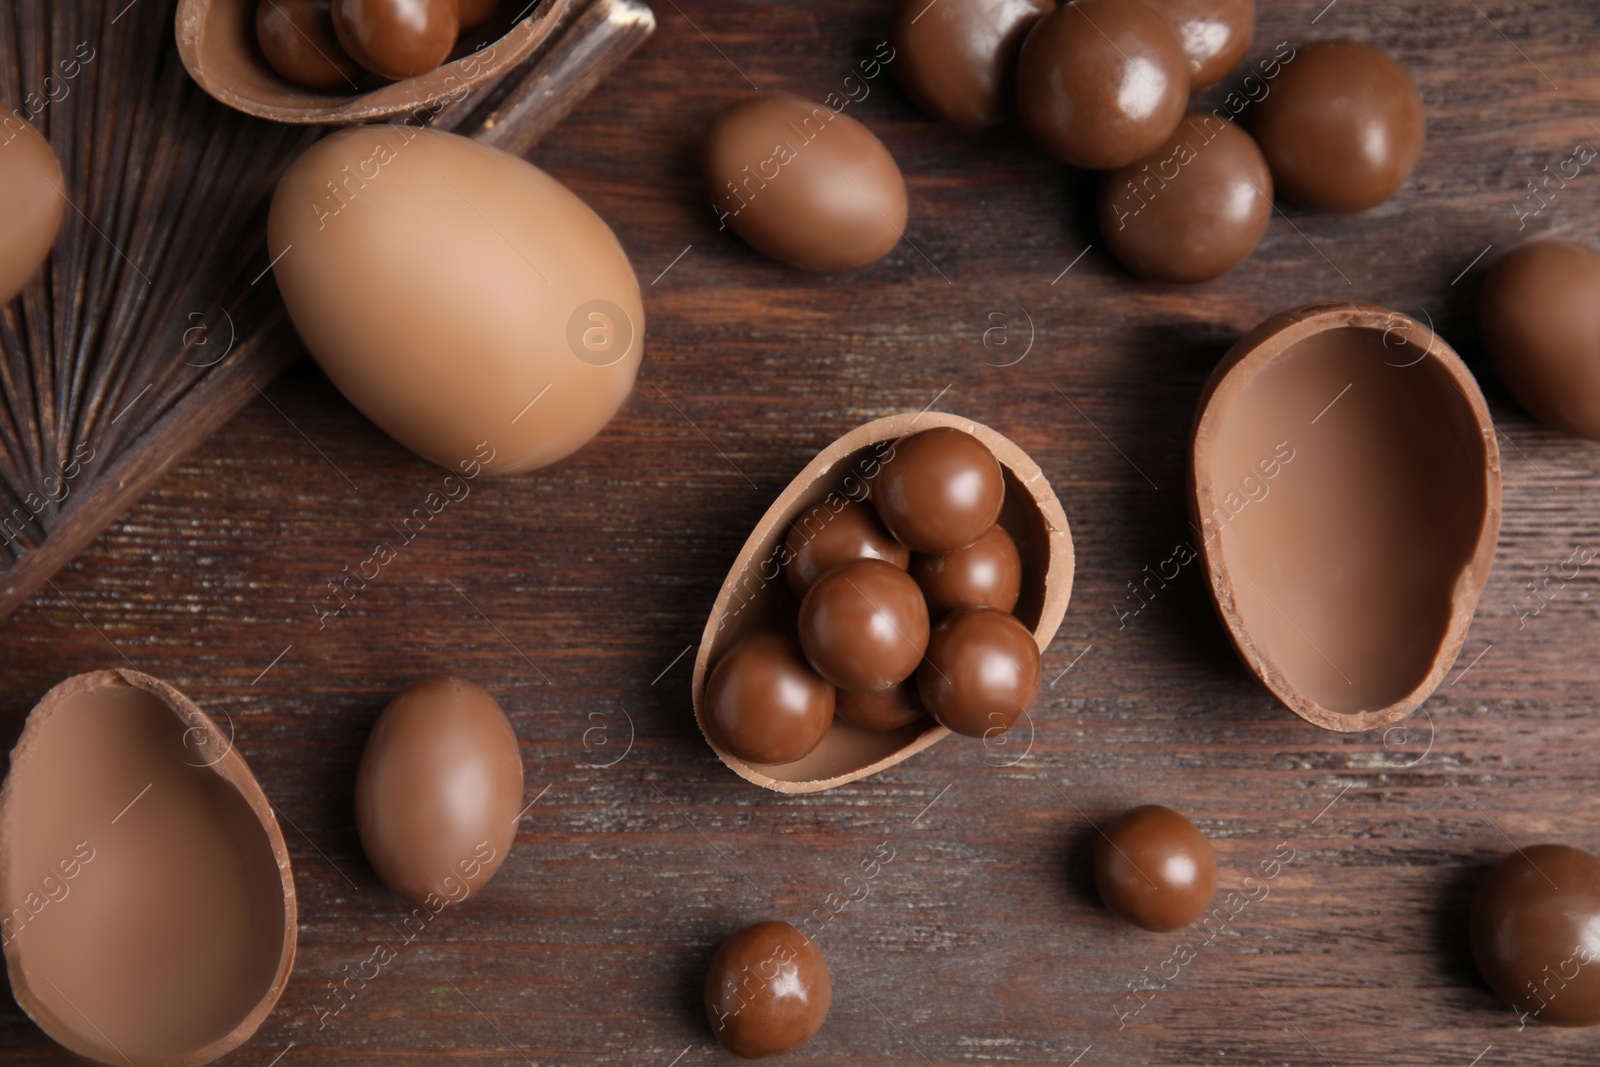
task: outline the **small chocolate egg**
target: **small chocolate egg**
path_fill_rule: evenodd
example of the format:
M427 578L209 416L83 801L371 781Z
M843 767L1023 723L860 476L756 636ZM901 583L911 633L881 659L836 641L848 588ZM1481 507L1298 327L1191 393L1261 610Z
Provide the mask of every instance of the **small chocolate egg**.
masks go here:
M65 184L60 165L50 144L33 126L10 117L0 127L0 203L5 205L4 217L0 221L0 304L8 303L17 296L38 271L52 249L61 226L66 205Z
M1184 113L1189 91L1188 60L1174 33L1158 13L1137 0L1078 0L1061 6L1035 24L1021 48L1017 70L1017 107L1026 130L1041 149L1066 163L1079 167L1105 169L1120 167L1148 155L1172 133Z
M782 764L796 761L813 751L827 733L835 712L835 690L811 669L792 640L769 634L759 634L743 640L724 655L711 674L706 687L704 720L713 740L740 758L763 764Z
M906 93L922 110L939 119L969 127L990 126L1002 120L1013 105L1016 61L1023 40L1034 23L1053 7L1053 0L895 0L890 17L889 41L894 50L893 70Z
M761 252L786 263L822 273L853 270L881 259L902 239L907 217L907 194L901 172L884 144L856 119L789 93L774 92L751 95L727 108L713 120L704 138L702 168L721 228L727 226Z
M815 942L787 922L769 921L748 926L728 938L716 952L705 980L705 1004L711 1028L725 1048L743 1058L760 1058L790 1051L806 1043L823 1025L831 1004L831 978L824 957Z
M1002 469L992 453L978 439L954 427L938 427L901 438L881 463L871 496L880 518L895 537L915 553L940 554L971 543L996 523L1004 503L1005 491Z
M917 672L918 689L924 707L943 726L966 736L989 737L1007 731L1034 702L1040 683L1040 655L1034 637L1014 616L988 607L956 610L940 621L931 631L925 659Z
M459 0L459 19L462 32L475 29L488 22L498 7L500 0Z
M1106 174L1099 189L1099 227L1113 255L1134 273L1148 279L1171 282L1200 282L1222 275L1250 255L1265 232L1273 212L1271 173L1254 140L1244 130L1209 113L1190 113L1171 137L1146 158Z
M1254 34L1256 11L1255 0L1142 0L1164 18L1175 34L1188 60L1191 90L1197 90L1218 82L1237 66L1248 50Z
M1144 805L1123 813L1103 828L1094 845L1093 866L1098 893L1108 909L1132 924L1153 932L1169 932L1194 922L1208 909L1216 888L1216 856L1210 841L1184 815L1162 805Z
M426 73L440 66L454 49L460 29L458 0L332 0L332 14L337 35L346 52L366 69L389 79L401 79Z
M799 615L799 641L808 661L830 683L845 690L876 691L898 684L913 674L928 644L930 623L926 603L918 586L905 571L879 559L863 559L832 568L813 583L802 602Z
M1250 116L1255 136L1282 195L1307 207L1351 213L1373 207L1392 196L1411 174L1421 156L1425 135L1425 112L1416 85L1404 68L1385 51L1370 45L1351 41L1332 41L1303 45L1283 66L1269 93L1256 102Z
M838 718L856 727L875 732L891 732L912 724L923 718L925 713L916 692L915 677L880 691L862 691L838 690L835 711Z
M458 903L481 888L501 866L514 840L523 791L523 768L515 731L494 698L481 687L457 677L438 677L416 684L396 697L379 716L366 743L356 782L356 820L363 848L375 871L392 890L420 904Z
M1497 373L1520 403L1540 421L1573 435L1600 440L1600 254L1576 245L1549 239L1525 243L1498 260L1484 280L1478 309L1484 344Z
M818 576L835 566L863 558L881 559L904 571L909 564L911 552L886 530L871 505L851 500L836 511L822 503L794 520L785 544L786 571L791 588L802 597Z
M1013 611L1020 594L1022 571L1020 556L1013 540L1002 527L996 524L971 544L939 555L919 555L914 558L909 572L924 593L931 614L936 617L963 607L989 607L1005 612Z
M356 91L356 79L364 74L363 68L349 57L340 43L335 30L329 0L260 0L256 14L256 33L263 54L276 72L291 83L310 89Z

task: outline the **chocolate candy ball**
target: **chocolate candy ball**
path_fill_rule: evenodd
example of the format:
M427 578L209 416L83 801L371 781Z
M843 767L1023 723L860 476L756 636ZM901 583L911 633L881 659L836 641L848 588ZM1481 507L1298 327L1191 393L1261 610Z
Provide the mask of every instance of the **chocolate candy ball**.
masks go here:
M1197 90L1220 81L1241 61L1250 45L1254 33L1256 10L1255 0L1142 0L1163 17L1174 32L1188 60L1191 88Z
M262 52L275 71L285 79L302 87L321 90L342 89L348 92L355 92L357 78L363 75L363 68L346 54L337 37L330 9L330 0L261 0L256 13L256 32Z
M458 0L332 0L331 10L338 39L348 54L365 68L386 78L399 79L420 75L436 68L446 60L456 43L460 26Z
M786 572L791 587L798 596L803 596L812 583L825 571L841 564L867 558L880 559L904 571L909 564L910 552L887 531L870 505L852 501L835 511L824 502L794 520L786 542Z
M499 5L499 0L460 0L459 7L460 28L462 32L478 28L489 20Z
M1123 166L1149 154L1169 136L1182 117L1189 94L1188 59L1173 32L1159 14L1137 0L1079 0L1061 6L1035 24L1020 52L1017 73L1018 110L1028 132L1040 149L1073 166L1106 169Z
M1167 140L1146 158L1107 174L1100 187L1098 216L1101 232L1114 256L1134 273L1144 278L1172 282L1200 282L1219 276L1246 258L1258 244L1271 218L1273 189L1270 171L1253 138L1233 124L1206 113L1190 113Z
M876 732L890 732L912 724L923 718L925 713L916 692L915 679L908 680L884 690L868 692L841 690L837 692L836 714L840 719L856 727Z
M973 436L953 427L940 427L900 438L882 463L873 484L872 499L880 518L897 539L917 553L940 554L971 543L997 522L1006 492L1000 465L991 452Z
M865 559L835 567L813 583L802 602L799 615L799 641L808 661L829 683L844 689L875 692L903 681L915 671L929 640L929 618L926 603L916 583L902 570L881 560Z
M1016 58L1022 43L1033 24L1054 6L1050 0L895 0L890 19L889 40L896 56L892 67L905 92L921 109L937 118L971 128L997 124L1013 106Z
M940 555L918 555L912 562L910 573L924 593L931 614L936 617L963 607L987 607L1008 613L1015 607L1021 588L1021 560L1014 541L1002 527L996 524L971 544Z
M1269 93L1253 105L1253 131L1282 194L1304 206L1335 211L1362 211L1386 200L1404 183L1420 158L1425 134L1425 116L1418 90L1407 72L1386 51L1350 40L1303 45L1283 66Z
M925 709L941 724L955 732L976 738L1006 732L1033 703L1040 683L1040 653L1032 635L1015 617L992 608L961 609L947 616L935 626L929 639L926 657L917 672L918 691Z
M800 759L815 749L832 725L835 703L834 689L806 664L792 640L762 633L739 642L720 659L707 682L704 699L704 717L708 731L719 745L745 760L767 764L785 764Z
M1484 282L1478 308L1484 343L1497 373L1524 407L1539 420L1570 434L1600 440L1600 256L1588 249L1554 240L1539 240L1517 247L1492 267Z
M1208 909L1216 887L1216 857L1210 841L1182 814L1161 805L1145 805L1126 812L1104 827L1094 846L1093 865L1098 892L1109 910L1136 926L1155 932L1172 931L1194 922Z
M1600 1022L1600 858L1581 849L1559 844L1541 844L1508 855L1492 869L1478 890L1470 916L1470 943L1479 971L1490 988L1528 1016L1557 1026L1593 1026Z
M12 126L0 126L0 204L5 204L5 221L0 224L0 303L8 303L20 293L39 270L54 246L67 206L65 178L51 145L31 124L14 122Z
M769 921L747 926L725 941L714 957L705 982L705 1003L711 1028L725 1048L743 1058L759 1058L788 1052L804 1044L821 1028L831 1004L831 978L824 958L816 943L787 922Z

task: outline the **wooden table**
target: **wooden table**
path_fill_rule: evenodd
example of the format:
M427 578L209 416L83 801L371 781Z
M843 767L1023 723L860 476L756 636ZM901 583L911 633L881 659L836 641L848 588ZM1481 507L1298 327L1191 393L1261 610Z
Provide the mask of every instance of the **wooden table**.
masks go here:
M793 1063L1530 1064L1600 1062L1595 1035L1519 1024L1474 975L1463 915L1484 867L1515 844L1554 840L1599 848L1596 574L1587 567L1535 615L1525 586L1600 537L1600 449L1540 429L1483 375L1503 437L1506 511L1498 558L1456 672L1402 731L1344 736L1313 729L1276 704L1235 659L1193 565L1137 615L1120 620L1129 583L1188 537L1183 481L1187 425L1202 380L1232 338L1274 310L1316 300L1362 298L1426 317L1479 368L1473 301L1485 262L1532 232L1600 242L1600 175L1585 169L1519 230L1533 181L1600 135L1600 23L1579 0L1264 3L1253 59L1288 41L1348 35L1390 46L1420 82L1431 139L1415 178L1392 202L1354 219L1283 209L1255 256L1223 281L1187 289L1137 284L1109 262L1091 225L1092 181L1045 160L1013 126L971 135L915 114L887 73L860 78L883 32L885 0L665 0L659 34L534 154L613 224L645 285L649 355L633 398L609 429L575 458L530 478L473 485L322 629L313 610L328 581L363 561L442 477L371 427L302 361L0 628L0 741L9 746L37 697L66 674L125 663L169 679L237 730L238 746L285 817L303 918L294 980L275 1012L231 1064L657 1064L729 1063L705 1024L698 990L714 946L744 922L808 916L883 842L894 859L819 935L836 981L830 1021ZM879 777L817 796L779 797L743 783L718 763L693 726L687 676L706 609L752 522L817 448L867 418L931 405L990 423L1025 447L1051 476L1072 521L1080 568L1025 757L953 739ZM443 670L464 673L498 694L522 738L531 806L513 854L484 895L398 946L403 903L380 885L361 854L351 812L354 774L370 722L396 689ZM885 262L847 277L815 278L774 265L716 228L696 173L697 137L711 114L755 85L812 95L868 91L847 109L880 134L905 169L913 206L907 239ZM1274 879L1214 934L1149 935L1111 918L1096 901L1086 867L1095 823L1142 801L1186 810L1217 843L1225 892L1278 856ZM55 1064L66 1059L7 999L0 1020L6 1064ZM384 942L399 958L338 1014L328 988Z

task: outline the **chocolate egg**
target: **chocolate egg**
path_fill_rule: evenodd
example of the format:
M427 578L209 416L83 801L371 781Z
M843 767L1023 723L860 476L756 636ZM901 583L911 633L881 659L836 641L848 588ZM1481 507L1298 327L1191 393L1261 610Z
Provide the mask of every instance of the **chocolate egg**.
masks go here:
M443 63L455 46L460 28L458 0L332 0L332 14L337 35L346 52L365 68L386 78L399 79L427 73Z
M459 15L460 27L463 32L477 28L490 20L501 0L459 0Z
M1181 813L1160 805L1144 805L1124 813L1104 827L1094 844L1093 865L1098 893L1108 909L1130 923L1152 932L1167 932L1192 924L1204 914L1214 895L1217 877L1215 852L1209 840Z
M556 179L516 157L453 134L391 126L362 126L339 131L316 143L292 164L276 188L267 237L282 297L302 339L327 375L352 403L396 440L434 462L465 474L523 472L553 463L579 448L602 429L630 393L641 358L644 322L637 279L610 228Z
M1582 849L1560 844L1543 844L1520 849L1502 859L1488 874L1473 900L1468 935L1479 972L1493 991L1516 1007L1524 1022L1529 1018L1558 1026L1585 1027L1600 1024L1600 858Z
M795 520L785 543L785 567L791 588L801 597L822 572L840 564L866 558L880 559L902 570L909 566L910 552L887 531L870 505L855 501L837 500L813 509Z
M1251 116L1253 130L1281 193L1306 207L1354 213L1375 206L1393 195L1412 172L1420 158L1425 135L1425 114L1417 87L1403 67L1382 49L1352 41L1332 41L1303 45L1283 66L1269 93L1255 103Z
M795 266L819 272L849 271L877 261L895 247L904 233L907 215L906 186L897 164L879 139L855 119L832 108L787 93L771 92L748 96L717 114L704 137L702 169L721 229L727 226L762 253Z
M1191 88L1197 90L1218 82L1237 66L1248 50L1254 34L1256 10L1255 0L1142 0L1163 17L1174 32L1188 60Z
M522 807L523 769L515 731L491 694L460 678L438 677L417 684L398 695L379 716L366 743L356 782L356 818L362 845L375 871L391 889L412 901L431 906L460 902L487 883L503 862L516 836L516 823Z
M989 607L1008 613L1015 607L1021 590L1022 569L1020 556L1013 540L1000 525L994 525L971 544L940 555L919 555L913 561L909 572L924 593L931 615L938 617L961 607Z
M964 126L981 127L998 123L1013 106L1016 61L1022 42L1034 23L1054 6L1051 0L895 0L890 17L889 41L894 50L893 69L902 88L921 109L935 117Z
M736 644L719 661L705 688L703 723L715 742L740 758L763 764L784 764L799 760L814 750L830 729L835 711L835 690L806 663L794 642L771 634L758 634Z
M1600 440L1600 256L1588 249L1556 240L1539 240L1519 246L1495 263L1484 281L1478 310L1484 343L1497 374L1526 409L1539 420L1570 434Z
M286 80L307 88L355 90L357 80L364 74L364 69L346 54L335 31L329 0L260 0L256 15L256 31L261 50L274 70Z
M1437 688L1460 649L1493 558L1500 522L1500 463L1494 427L1473 376L1441 338L1404 314L1370 304L1327 304L1287 311L1261 324L1232 346L1206 384L1192 433L1191 508L1214 601L1243 660L1271 691L1299 716L1328 729L1355 731L1385 725L1409 714Z
M837 690L835 713L838 718L855 727L881 733L892 732L917 723L926 715L916 691L914 677L887 689L875 691Z
M898 442L882 462L875 481L872 499L880 518L896 538L915 552L939 554L970 544L997 522L1004 500L1005 490L1001 470L992 453L974 437L953 427L939 427L913 434Z
M802 602L799 615L799 641L808 661L830 684L847 689L873 691L887 688L905 680L915 671L929 640L929 617L926 602L917 584L902 570L879 559L864 559L834 567L813 583Z
M1255 250L1272 219L1272 175L1250 135L1231 123L1202 112L1192 112L1162 145L1143 159L1108 173L1100 184L1100 233L1121 264L1141 277L1166 282L1203 282L1229 272Z
M121 669L77 675L52 688L28 716L0 796L0 932L12 991L23 1010L52 1038L75 1053L107 1064L170 1067L208 1063L247 1043L279 998L292 972L298 930L295 890L289 855L271 806L234 744L232 725L221 727L174 688L145 674ZM8 1038L6 1059L29 1058Z
M66 206L65 183L58 160L48 141L32 126L12 116L0 125L0 203L5 204L5 217L0 223L0 303L10 303L36 274L53 247L60 228Z
M1009 729L1034 703L1040 683L1040 651L1033 635L1012 615L989 608L957 610L943 619L932 629L925 659L917 673L919 694L926 709L942 725L954 732L974 737L992 737Z
M1123 166L1151 153L1171 134L1182 117L1189 94L1188 59L1173 32L1159 14L1137 0L1077 0L1059 7L1036 23L1022 46L1017 67L1018 113L1035 144L1053 156L1074 166L1105 169Z
M831 1004L831 979L825 959L815 942L787 922L769 921L748 926L726 940L714 956L705 981L705 1004L711 1028L725 1048L743 1058L760 1058L790 1051L806 1043L823 1025Z

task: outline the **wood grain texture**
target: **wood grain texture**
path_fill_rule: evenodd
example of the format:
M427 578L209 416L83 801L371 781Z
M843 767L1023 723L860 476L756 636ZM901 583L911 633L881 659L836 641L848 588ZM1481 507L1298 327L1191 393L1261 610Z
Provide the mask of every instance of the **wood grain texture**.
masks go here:
M304 362L265 391L0 628L0 742L10 744L32 702L68 673L128 662L175 683L215 716L231 716L241 749L283 814L302 906L300 956L281 1006L230 1063L367 1065L728 1064L702 1017L697 985L718 941L746 921L812 916L882 842L896 850L867 893L820 928L837 995L825 1030L786 1063L926 1063L1538 1065L1600 1063L1594 1035L1518 1023L1473 973L1462 931L1472 886L1510 845L1553 839L1600 849L1597 570L1551 579L1578 546L1600 547L1600 450L1533 425L1483 369L1472 313L1484 262L1526 235L1550 233L1600 246L1600 176L1586 168L1518 231L1529 183L1600 136L1600 24L1579 0L1264 3L1252 62L1283 41L1348 35L1390 46L1420 82L1431 132L1418 173L1392 202L1357 218L1283 210L1256 255L1224 280L1184 289L1135 283L1107 260L1092 229L1091 183L1033 152L1013 125L975 136L917 116L885 72L863 84L859 67L883 38L883 0L670 0L657 35L532 154L613 223L645 286L649 353L636 393L611 427L575 458L525 479L475 483L320 631L313 608L330 580L365 560L443 476L373 430ZM1478 369L1503 436L1505 521L1495 567L1456 671L1401 732L1338 736L1300 722L1253 681L1231 651L1192 564L1134 616L1129 587L1188 536L1183 488L1186 432L1203 379L1235 336L1276 310L1349 297L1424 315ZM819 447L870 417L933 405L995 426L1040 462L1068 510L1079 559L1073 603L1049 653L1032 749L1016 765L954 740L865 783L813 796L778 797L733 777L700 740L689 708L688 665L710 603L751 524ZM515 849L485 894L400 945L404 908L363 861L350 808L365 731L396 689L443 670L460 671L498 694L523 740L531 805ZM717 228L695 169L698 132L752 83L811 95L870 91L847 109L881 135L906 172L913 206L907 242L870 270L821 280L769 263ZM1142 801L1186 810L1217 843L1224 894L1268 863L1275 876L1175 973L1167 962L1209 934L1148 935L1112 919L1096 902L1086 867L1095 822ZM65 1058L8 1003L0 1015L5 1063L52 1065ZM381 942L399 955L336 1016L327 984L357 970Z

